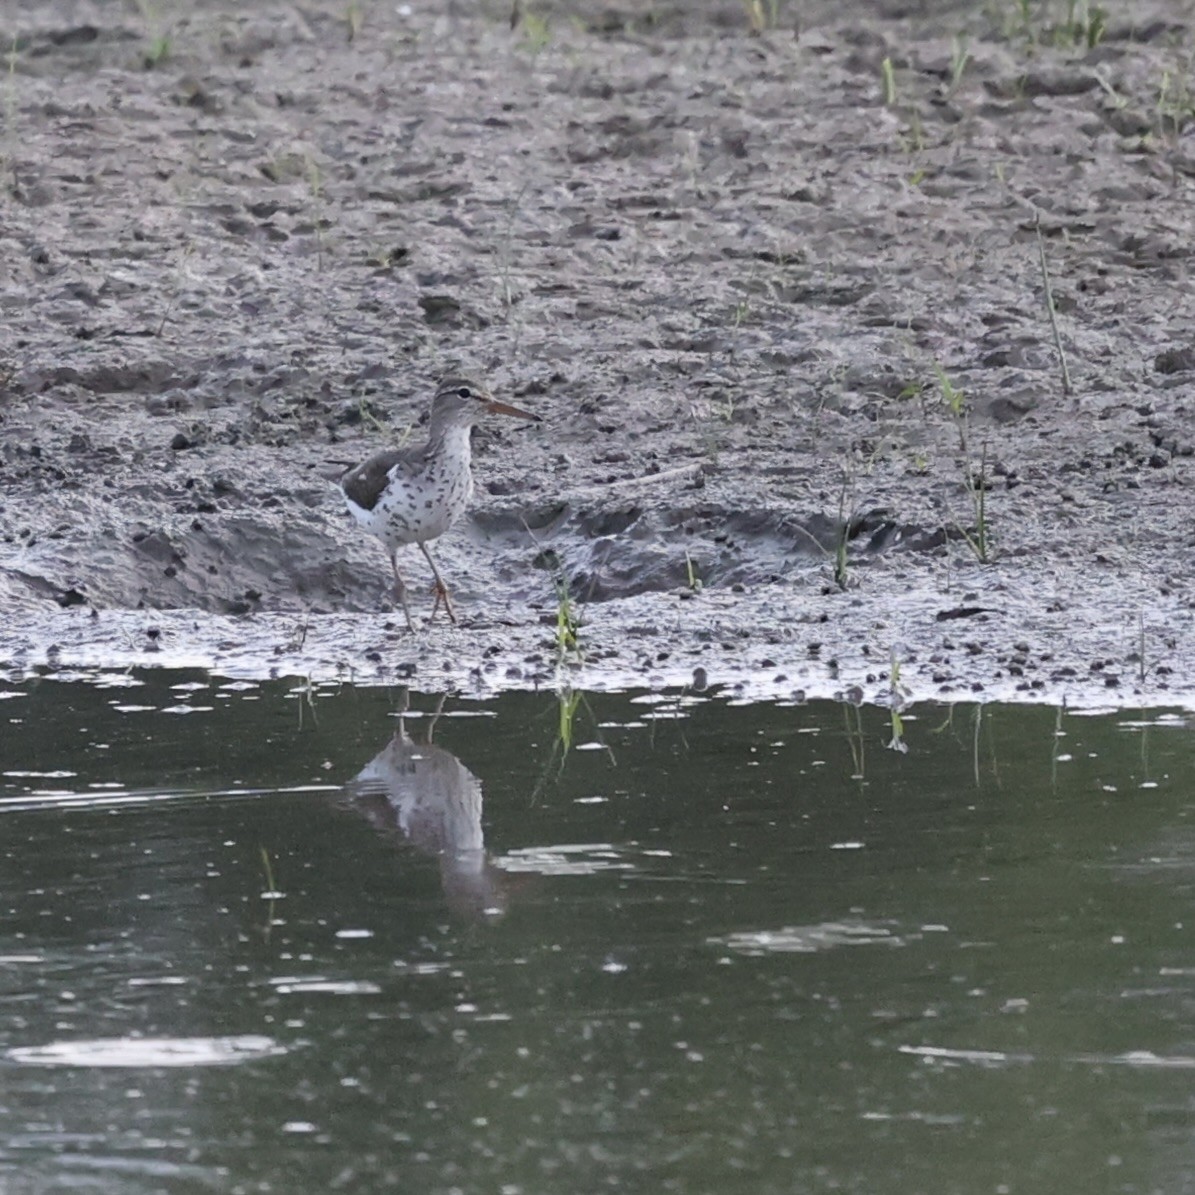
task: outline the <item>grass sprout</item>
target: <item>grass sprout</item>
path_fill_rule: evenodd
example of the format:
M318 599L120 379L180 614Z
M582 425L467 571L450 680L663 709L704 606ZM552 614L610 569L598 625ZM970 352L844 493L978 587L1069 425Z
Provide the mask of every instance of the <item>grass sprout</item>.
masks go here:
M1083 47L1088 50L1094 49L1103 39L1107 31L1107 14L1101 5L1090 5L1089 0L1068 0L1066 17L1057 30L1056 40Z
M950 79L944 93L945 98L952 97L961 85L966 68L970 60L970 53L967 38L956 36L952 41L951 66Z
M593 723L597 739L613 765L617 762L613 751L602 736L596 716L584 693L563 682L555 689L556 709L556 724L553 744L532 793L533 800L537 798L550 781L561 776L568 758L576 742L578 717L584 711Z
M554 580L557 598L555 639L558 661L562 662L572 655L579 659L581 655L579 636L580 624L566 578L558 574Z
M317 248L317 272L323 273L324 242L323 233L323 208L324 192L321 169L313 153L308 152L304 156L305 174L312 200L314 217L313 221Z
M955 423L959 438L961 450L965 452L967 447L966 425L967 413L965 392L954 385L939 362L934 362L934 369L939 383L942 400Z
M908 753L908 744L905 740L905 724L899 713L905 704L906 692L900 681L900 657L896 655L896 649L891 650L891 665L888 671L888 726L891 731L891 737L885 745L889 749L904 755Z
M318 712L314 700L316 689L309 674L308 676L304 677L302 685L292 692L299 694L298 711L298 720L299 730L303 729L305 709L309 711L314 726L318 728L319 722Z
M146 48L143 58L146 69L152 69L160 65L169 58L171 50L171 40L168 34L159 34L150 40Z
M990 544L986 511L987 473L987 446L985 442L982 452L978 476L966 463L964 467L964 482L971 500L975 531L973 535L965 529L960 528L964 538L979 562L985 564L990 562Z
M881 82L883 102L885 106L891 108L897 104L897 93L893 63L890 57L886 56L881 62Z
M955 419L965 418L965 393L953 385L940 363L935 362L934 369L940 383L943 401Z
M516 221L519 215L522 202L529 188L530 183L524 182L518 191L506 205L505 220L502 238L497 247L497 256L502 289L501 295L505 318L509 323L516 298L512 282L512 270Z
M776 28L779 21L780 0L743 0L743 7L745 11L750 32L754 36L759 36L768 30Z
M146 27L147 38L142 55L142 63L146 70L153 69L168 60L171 54L172 46L171 38L160 13L151 0L137 0L137 8Z
M533 56L538 55L551 43L551 28L549 19L545 16L530 10L522 10L521 15L521 20L523 31L523 43Z
M165 328L178 302L189 262L195 251L195 245L193 241L189 241L184 245L176 268L174 292L164 310L155 334L156 338L161 338Z
M1195 101L1188 83L1189 63L1188 69L1172 70L1168 67L1163 70L1158 87L1158 97L1155 105L1156 119L1159 135L1177 140L1195 116Z
M1008 32L1019 32L1032 47L1040 44L1051 45L1059 49L1078 48L1088 52L1101 44L1107 33L1107 12L1103 6L1090 0L1066 0L1064 11L1057 17L1058 5L1048 0L1016 0L1014 17L1008 24Z
M901 714L909 695L908 689L902 684L900 660L893 647L890 654L889 689L889 718L891 737L886 745L887 749L904 754L908 751Z
M989 563L991 558L990 539L986 508L986 495L988 488L987 463L987 444L983 445L978 475L970 464L970 454L966 398L965 393L952 382L939 362L933 364L944 403L953 418L959 438L959 444L963 459L963 483L971 501L974 524L974 532L958 527L964 539L980 563Z
M560 749L562 765L564 756L568 754L573 744L576 715L584 695L579 691L566 688L557 692L558 712L557 743Z
M842 705L844 717L846 738L852 759L852 772L851 779L858 781L862 785L866 778L866 761L865 738L862 722L861 708L857 704L846 702Z

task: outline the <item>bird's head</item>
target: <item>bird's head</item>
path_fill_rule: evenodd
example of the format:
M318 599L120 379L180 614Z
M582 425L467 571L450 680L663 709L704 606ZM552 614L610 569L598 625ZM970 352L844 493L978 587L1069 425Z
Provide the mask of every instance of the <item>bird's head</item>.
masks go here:
M449 426L460 426L469 427L479 422L487 415L493 414L510 416L538 422L539 416L495 399L485 386L472 379L462 376L454 375L445 378L439 385L432 404L431 421L433 428L445 428Z

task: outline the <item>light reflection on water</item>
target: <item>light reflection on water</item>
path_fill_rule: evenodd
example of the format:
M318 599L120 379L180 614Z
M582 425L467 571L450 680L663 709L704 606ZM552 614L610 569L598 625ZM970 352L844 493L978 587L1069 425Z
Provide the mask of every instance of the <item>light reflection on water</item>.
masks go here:
M83 1039L49 1043L39 1046L10 1048L5 1056L9 1062L30 1066L149 1068L223 1065L282 1054L287 1051L268 1037L246 1035L232 1038L174 1038L160 1039L126 1038L89 1040Z
M0 1009L0 1189L22 1192L83 1185L89 1190L594 1190L790 1192L796 1190L1182 1189L1188 1174L1192 898L1191 737L1183 719L1152 710L1078 718L1051 709L924 709L904 718L905 753L885 749L893 734L887 712L830 706L735 706L691 694L595 695L580 705L574 740L602 750L561 752L553 697L511 694L486 704L384 692L143 673L103 682L7 681L0 769Z

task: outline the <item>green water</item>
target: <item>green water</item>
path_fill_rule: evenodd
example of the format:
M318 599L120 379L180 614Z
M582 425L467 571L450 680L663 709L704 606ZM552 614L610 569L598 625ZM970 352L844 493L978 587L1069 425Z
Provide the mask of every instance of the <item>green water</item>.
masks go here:
M1036 708L922 708L906 713L902 753L885 712L826 704L736 706L716 696L592 695L575 711L572 750L561 752L559 703L550 693L470 701L413 693L406 718L401 692L230 683L200 675L148 673L88 683L48 679L0 684L0 1191L493 1193L1195 1191L1195 945L1192 732L1165 712L1077 716Z

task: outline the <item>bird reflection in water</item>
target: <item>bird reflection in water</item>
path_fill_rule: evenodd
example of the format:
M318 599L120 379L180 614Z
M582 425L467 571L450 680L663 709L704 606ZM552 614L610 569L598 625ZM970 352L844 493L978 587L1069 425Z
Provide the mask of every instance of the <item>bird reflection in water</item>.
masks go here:
M353 808L364 815L378 830L391 835L396 832L421 851L438 858L445 897L454 909L473 918L501 916L506 910L505 876L490 863L485 851L482 824L482 788L480 780L464 766L456 756L431 741L446 698L441 696L427 727L426 742L417 744L407 733L403 718L409 707L409 696L405 691L397 727L389 742L344 788Z

